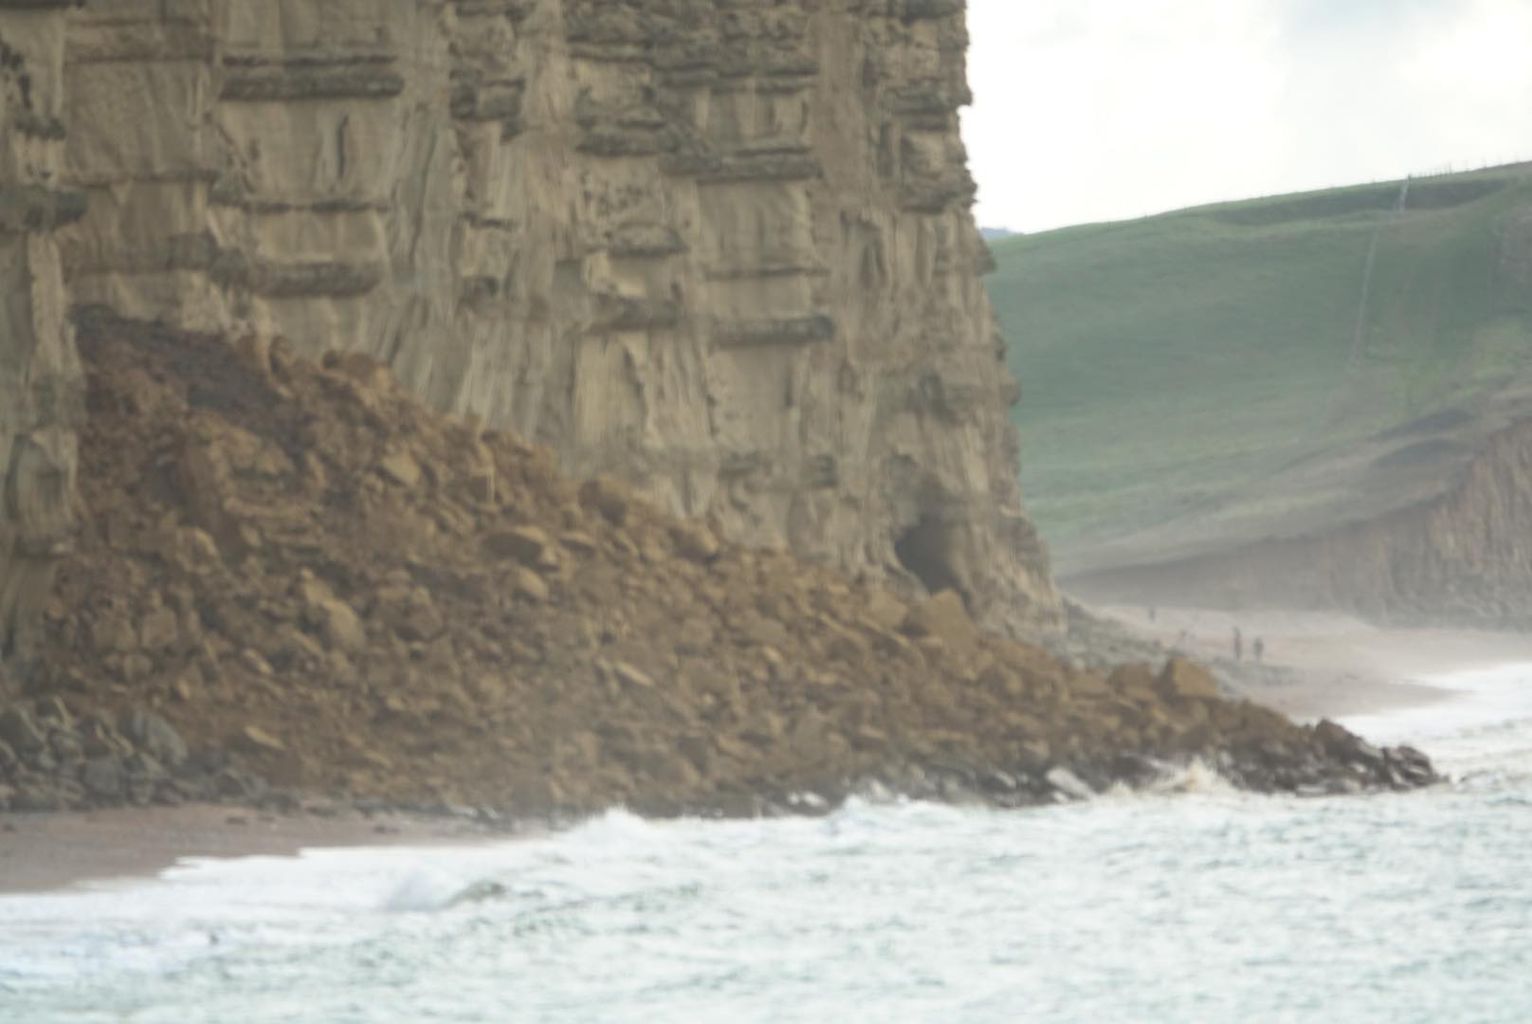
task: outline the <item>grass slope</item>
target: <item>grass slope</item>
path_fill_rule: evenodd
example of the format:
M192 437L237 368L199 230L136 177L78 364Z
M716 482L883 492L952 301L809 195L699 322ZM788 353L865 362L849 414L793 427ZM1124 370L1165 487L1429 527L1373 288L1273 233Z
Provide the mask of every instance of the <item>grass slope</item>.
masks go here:
M1014 413L1023 435L1023 479L1030 508L1064 568L1094 545L1217 505L1295 461L1451 409L1469 409L1522 376L1532 359L1532 164L1456 175L1373 185L1192 209L1136 221L1084 226L999 241L993 245L998 267L988 282L1025 395Z

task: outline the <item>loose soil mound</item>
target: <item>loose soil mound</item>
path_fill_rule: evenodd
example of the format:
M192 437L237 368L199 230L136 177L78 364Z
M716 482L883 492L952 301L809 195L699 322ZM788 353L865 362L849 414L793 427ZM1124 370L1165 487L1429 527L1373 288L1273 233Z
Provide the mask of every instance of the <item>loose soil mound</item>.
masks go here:
M358 355L330 356L321 367L251 339L238 344L109 322L82 321L80 342L89 373L89 422L81 443L84 532L59 578L29 696L52 710L17 704L9 713L44 742L49 722L126 720L151 714L187 739L193 764L242 764L282 787L403 803L473 804L524 813L590 810L621 802L649 811L757 812L812 792L816 807L872 780L918 795L977 794L1010 805L1151 777L1165 762L1213 756L1234 781L1260 790L1418 784L1432 777L1424 759L1408 751L1376 751L1335 727L1304 729L1261 707L1221 700L1209 675L1187 662L1102 673L1072 670L1041 650L979 633L951 591L911 607L889 592L778 553L723 544L706 525L667 517L610 481L567 482L545 449L430 412L399 389L385 366ZM33 741L31 753L0 753L0 797L19 807L106 800L77 780L111 751L51 753ZM180 789L140 785L128 798L175 799Z

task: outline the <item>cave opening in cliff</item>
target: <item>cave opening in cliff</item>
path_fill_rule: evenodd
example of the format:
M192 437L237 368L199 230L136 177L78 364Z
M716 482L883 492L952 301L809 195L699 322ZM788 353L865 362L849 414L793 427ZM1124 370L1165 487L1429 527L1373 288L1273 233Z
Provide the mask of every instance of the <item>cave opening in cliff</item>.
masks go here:
M953 569L948 528L927 515L902 534L895 542L895 553L901 565L921 582L929 592L934 594L949 588L964 594L957 574Z

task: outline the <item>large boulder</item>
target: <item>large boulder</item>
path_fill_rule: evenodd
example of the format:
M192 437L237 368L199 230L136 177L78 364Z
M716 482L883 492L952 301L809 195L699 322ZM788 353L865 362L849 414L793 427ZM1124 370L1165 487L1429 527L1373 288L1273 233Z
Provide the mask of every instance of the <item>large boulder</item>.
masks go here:
M920 603L907 614L903 624L903 631L914 637L931 637L939 640L950 651L960 654L972 651L979 641L979 630L970 617L961 596L955 590L944 590Z
M549 534L539 526L523 525L496 531L485 538L485 548L492 555L498 558L512 560L524 566L540 571L551 571L559 566L558 546Z
M1157 689L1162 696L1168 699L1181 699L1210 700L1217 699L1220 695L1218 684L1210 672L1198 664L1181 657L1170 658L1156 680Z
M121 727L122 732L138 747L161 763L171 767L179 766L188 756L187 744L171 724L157 713L140 709L125 715Z
M0 712L0 740L24 757L45 748L47 738L31 713L25 706L15 705Z

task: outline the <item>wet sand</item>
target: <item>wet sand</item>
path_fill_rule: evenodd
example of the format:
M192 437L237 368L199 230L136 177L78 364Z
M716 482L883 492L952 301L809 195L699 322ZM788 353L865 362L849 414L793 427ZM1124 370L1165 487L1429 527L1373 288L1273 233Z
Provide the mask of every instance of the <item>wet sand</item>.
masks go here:
M428 846L504 836L467 821L387 815L370 818L348 811L325 817L309 813L274 815L243 808L189 804L182 807L123 808L77 812L34 814L0 814L0 894L52 890L85 883L104 883L116 879L152 877L187 857L295 856L304 848L392 845Z
M1459 629L1391 628L1375 626L1353 617L1334 613L1273 611L1239 612L1181 608L1157 608L1152 622L1145 607L1099 606L1092 610L1227 672L1237 680L1245 696L1301 720L1375 713L1451 699L1454 694L1423 681L1432 676L1523 662L1532 664L1532 635ZM1233 630L1238 627L1243 637L1243 660L1237 665L1233 658ZM1265 644L1262 666L1254 665L1254 645L1257 637Z

